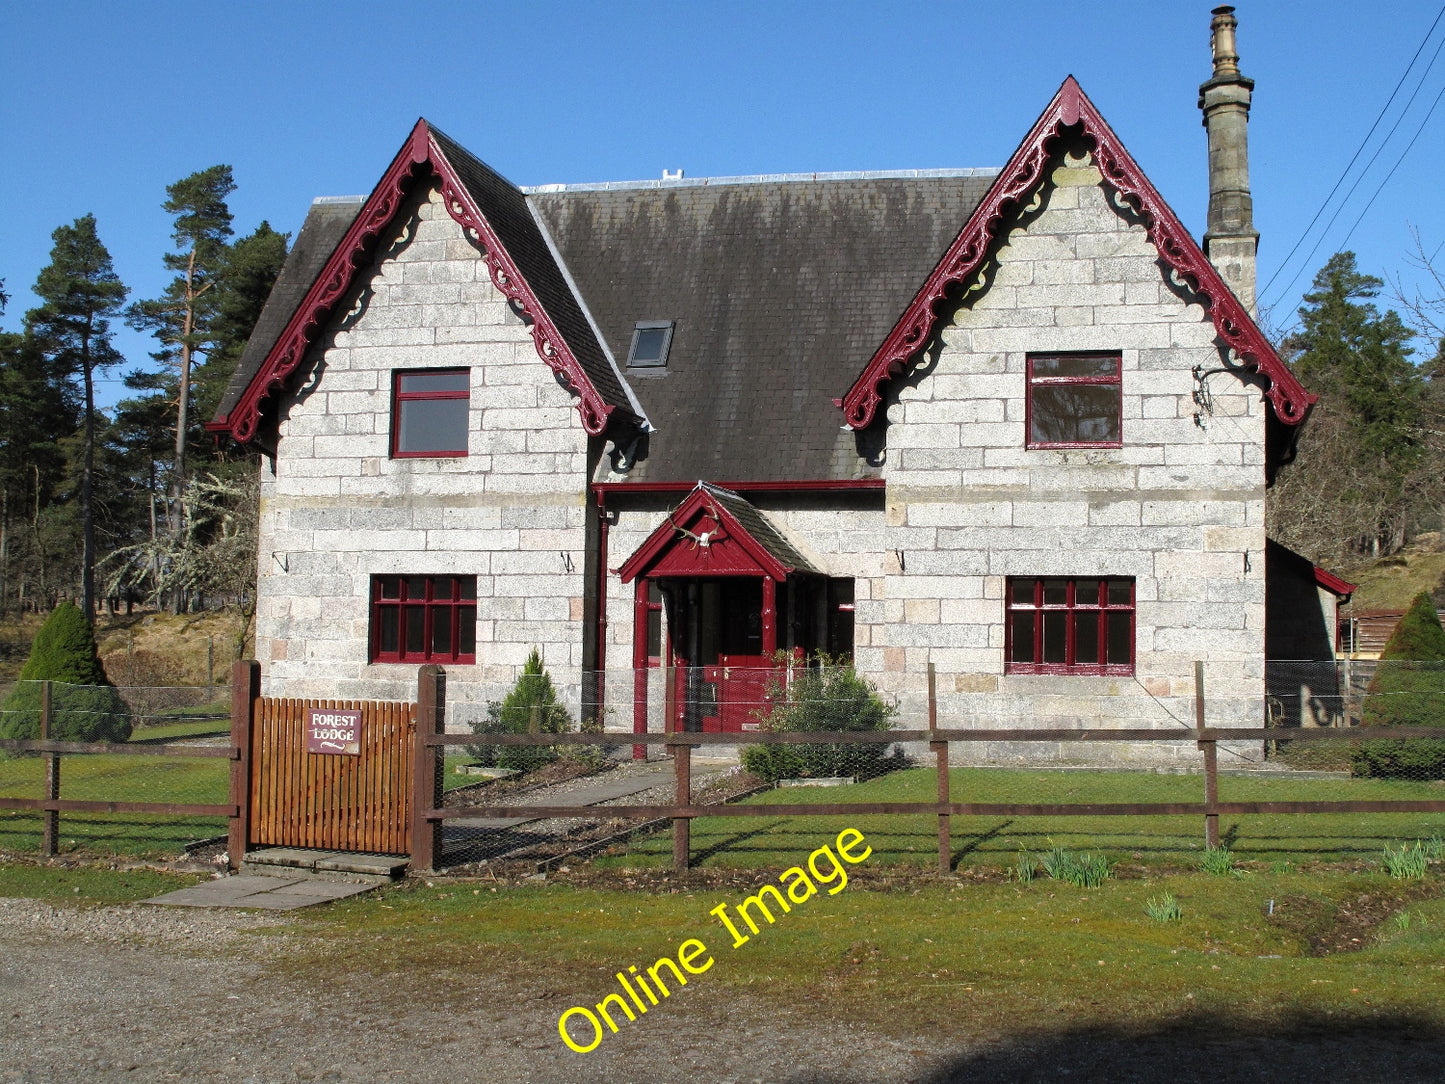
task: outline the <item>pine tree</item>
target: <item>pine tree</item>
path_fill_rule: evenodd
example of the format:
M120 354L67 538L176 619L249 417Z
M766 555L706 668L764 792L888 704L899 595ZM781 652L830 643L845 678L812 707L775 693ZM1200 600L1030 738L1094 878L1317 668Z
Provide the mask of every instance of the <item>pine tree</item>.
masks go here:
M203 421L213 416L250 337L287 255L289 235L275 231L266 220L252 233L235 241L226 252L223 272L220 278L212 328L214 339L213 348L195 374L197 418Z
M225 198L235 189L230 165L216 165L187 176L169 186L163 209L174 217L173 239L177 250L162 257L166 268L177 273L161 298L135 302L128 311L127 322L136 329L153 331L162 348L151 356L173 369L176 412L174 455L171 467L168 514L170 531L178 537L183 531L181 497L186 481L187 448L191 424L192 372L198 355L208 356L215 347L214 323L219 295L217 286L225 266L232 216Z
M21 671L16 686L0 707L0 738L30 740L39 737L42 681L52 681L52 723L49 738L64 741L128 741L132 725L126 705L107 678L98 656L92 625L71 602L58 605L36 635L29 658Z
M1410 332L1395 312L1380 313L1373 302L1382 285L1381 279L1359 272L1353 252L1333 255L1317 275L1300 311L1301 330L1282 344L1297 377L1321 398L1300 436L1298 460L1280 475L1270 513L1270 534L1317 560L1333 560L1351 551L1381 556L1402 548L1428 500L1422 476L1429 474L1422 409L1426 383L1410 358Z
M56 377L31 336L0 331L0 605L25 596L27 583L33 595L46 577L38 562L41 552L35 533L41 508L49 504L66 463L56 436L72 434L80 425L78 398L70 384Z
M81 508L83 543L81 570L83 607L88 621L94 617L95 522L92 501L96 423L93 382L96 372L123 360L111 341L109 319L119 313L128 291L113 270L112 259L98 236L94 215L86 215L54 231L50 264L40 272L33 291L44 303L26 314L26 331L55 373L64 378L82 377L84 390L84 427Z

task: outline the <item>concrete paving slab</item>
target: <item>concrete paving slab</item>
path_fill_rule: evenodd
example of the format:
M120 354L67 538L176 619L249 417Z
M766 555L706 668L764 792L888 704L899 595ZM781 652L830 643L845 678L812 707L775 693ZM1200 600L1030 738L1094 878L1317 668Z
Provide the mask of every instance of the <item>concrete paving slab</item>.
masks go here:
M569 791L537 800L538 804L579 807L579 814L583 808L629 796L663 785L674 778L675 768L671 760L651 765L622 779L610 779L606 774L586 780ZM474 830L497 830L511 828L540 819L524 817L512 818L499 817L487 818L458 818L448 818L447 825ZM692 780L694 788L711 775L726 768L726 762L719 762L700 772L693 772Z
M237 875L213 880L148 899L145 903L167 906L248 908L275 910L288 910L349 897L371 890L375 885L350 882L322 881L311 878L286 879L281 877Z

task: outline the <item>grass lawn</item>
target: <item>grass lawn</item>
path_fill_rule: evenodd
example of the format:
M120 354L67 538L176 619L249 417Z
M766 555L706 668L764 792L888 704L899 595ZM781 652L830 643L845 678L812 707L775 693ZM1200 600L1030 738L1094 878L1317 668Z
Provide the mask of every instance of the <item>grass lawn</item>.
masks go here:
M735 906L772 877L763 872L714 878L638 873L641 889L585 887L565 883L523 887L471 882L393 890L298 916L308 933L284 966L323 977L339 966L416 982L436 997L467 997L467 967L544 978L553 1017L573 1005L591 1005L615 988L614 973L635 964L642 970L689 938L702 939L717 964L691 982L744 992L785 1009L804 1027L809 1016L855 1021L898 1035L980 1034L1095 1027L1148 1028L1187 1018L1261 1031L1295 1025L1301 1018L1445 1021L1439 990L1445 975L1445 903L1438 866L1425 881L1398 882L1378 873L1266 873L1242 877L1190 873L1112 880L1091 891L1052 881L979 883L909 874L888 883L869 859L839 895L818 895L782 914L739 947L708 912L720 902ZM1145 914L1145 900L1167 892L1181 901L1182 920L1162 923ZM675 1027L688 1024L684 997L654 1009ZM790 864L832 837L821 833L795 844ZM1321 943L1338 943L1354 950L1316 956Z
M691 833L693 863L705 866L783 868L799 850L810 850L809 841L855 826L874 841L876 864L934 865L937 854L937 821L934 816L767 817L769 804L811 802L933 801L937 775L932 769L910 769L857 785L837 788L773 790L746 801L760 810L757 818L696 818ZM1102 851L1112 859L1168 865L1194 864L1203 848L1203 818L1192 816L1073 817L954 817L951 824L955 865L1013 865L1022 849L1038 854L1056 844L1075 851ZM1274 863L1376 859L1387 842L1445 835L1445 813L1261 815L1221 818L1221 838L1241 859ZM1203 776L1150 773L963 768L950 770L951 793L954 801L1051 803L1203 801ZM1247 779L1221 772L1220 799L1228 801L1443 799L1445 785L1366 779ZM603 863L647 867L667 866L671 859L670 835L637 840L627 854L598 860Z

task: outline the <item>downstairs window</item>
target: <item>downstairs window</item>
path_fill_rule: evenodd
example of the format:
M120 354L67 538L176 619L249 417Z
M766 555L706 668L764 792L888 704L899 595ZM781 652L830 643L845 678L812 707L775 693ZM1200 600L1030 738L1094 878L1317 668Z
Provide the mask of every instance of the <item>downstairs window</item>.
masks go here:
M1006 673L1132 675L1134 671L1135 615L1134 579L1130 578L1010 578L1006 587Z
M380 575L372 577L370 637L371 641L370 661L374 663L474 663L476 648L476 577L444 575L422 576Z

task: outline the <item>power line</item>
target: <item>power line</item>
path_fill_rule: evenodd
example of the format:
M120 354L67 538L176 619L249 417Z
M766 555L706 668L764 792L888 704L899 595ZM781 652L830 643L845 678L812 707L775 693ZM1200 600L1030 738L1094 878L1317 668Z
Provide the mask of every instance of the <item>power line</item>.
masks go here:
M1398 129L1410 110L1424 83L1445 45L1445 38L1442 39L1410 97L1388 133L1372 154L1370 160L1360 172L1343 199L1335 210L1310 252L1283 291L1287 293L1312 264L1313 259L1328 236L1330 231L1350 200ZM1343 240L1335 249L1343 249L1344 244Z
M1445 7L1443 5L1399 79L1389 97L1345 168L1307 226L1279 266L1260 292L1262 299L1278 277L1288 266L1293 257L1307 238L1348 176L1402 88L1435 30L1445 16ZM1400 122L1397 118L1395 125L1376 150L1369 161L1361 172L1361 179L1372 165ZM1358 178L1341 203L1342 208L1359 183ZM1430 61L1431 67L1440 50L1438 46L1436 52ZM1288 285L1292 287L1298 278L1298 272ZM1401 114L1401 120L1408 109L1408 103ZM1318 248L1318 242L1310 254L1310 258ZM1422 75L1421 84L1417 84L1416 95L1424 79ZM1307 256L1304 267L1309 265ZM1289 291L1288 287L1280 293ZM1412 93L1411 102L1415 99ZM1332 216L1330 224L1335 220ZM1330 228L1327 224L1325 232Z
M1420 137L1440 102L1445 96L1445 85L1440 89L1420 125L1412 137L1409 143L1370 198L1365 207L1352 225L1340 244L1340 249L1344 248L1374 202Z

